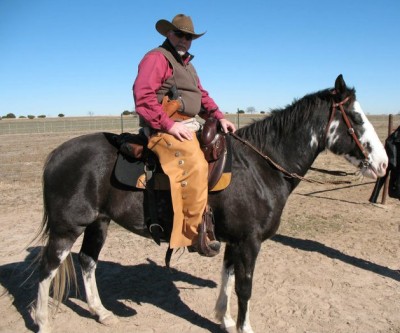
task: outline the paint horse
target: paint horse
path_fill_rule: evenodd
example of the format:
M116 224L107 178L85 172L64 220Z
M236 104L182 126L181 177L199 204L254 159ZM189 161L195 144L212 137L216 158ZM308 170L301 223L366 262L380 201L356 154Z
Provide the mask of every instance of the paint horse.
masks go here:
M305 96L283 109L274 110L271 115L240 129L235 133L240 140L232 140L232 181L227 189L209 195L209 203L214 213L216 234L218 239L226 243L222 272L222 280L220 292L216 305L216 316L226 330L251 333L249 302L251 297L253 274L256 261L262 242L274 235L278 229L282 212L289 196L312 165L319 153L326 149L341 156L358 168L363 175L374 179L385 175L388 162L386 152L373 127L363 112L355 94L355 90L346 86L341 74L335 81L334 88L322 90ZM68 277L71 247L80 235L84 233L83 241L79 256L89 310L103 323L107 324L115 320L115 316L102 305L95 280L95 271L100 251L106 239L107 230L111 220L136 234L150 237L145 224L143 201L144 191L134 191L117 183L112 176L118 149L113 142L111 133L94 133L72 139L62 144L49 155L44 168L43 179L44 214L42 232L45 243L40 260L38 294L33 316L41 332L49 332L48 305L51 284L57 273ZM238 300L238 313L236 323L229 312L230 292L235 288ZM53 298L61 297L63 293L62 279L54 279ZM282 169L299 177L288 176ZM265 155L269 157L274 163L266 161Z

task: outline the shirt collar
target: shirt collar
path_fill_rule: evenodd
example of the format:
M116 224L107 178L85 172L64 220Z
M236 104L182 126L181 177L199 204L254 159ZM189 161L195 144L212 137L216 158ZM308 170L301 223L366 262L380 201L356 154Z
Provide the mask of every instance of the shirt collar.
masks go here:
M194 55L193 55L188 52L183 56L181 57L176 50L169 40L167 38L160 47L164 48L165 49L170 52L179 63L184 64L188 64L194 57Z

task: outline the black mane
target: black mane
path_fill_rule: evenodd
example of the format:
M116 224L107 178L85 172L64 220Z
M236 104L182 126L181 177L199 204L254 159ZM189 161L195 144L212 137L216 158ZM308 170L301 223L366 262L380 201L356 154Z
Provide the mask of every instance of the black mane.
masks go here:
M274 136L274 141L279 141L279 139L293 134L294 131L300 127L304 128L304 124L312 124L312 119L316 117L316 111L320 110L323 108L330 108L333 101L337 98L341 99L340 95L337 97L332 93L333 89L326 89L306 95L300 99L296 99L290 104L283 108L278 108L271 110L271 114L264 117L264 118L253 123L238 129L236 133L241 137L245 139L249 139L261 148L265 143L265 133L269 133ZM348 95L355 95L355 89L348 89ZM328 117L324 115L327 123Z

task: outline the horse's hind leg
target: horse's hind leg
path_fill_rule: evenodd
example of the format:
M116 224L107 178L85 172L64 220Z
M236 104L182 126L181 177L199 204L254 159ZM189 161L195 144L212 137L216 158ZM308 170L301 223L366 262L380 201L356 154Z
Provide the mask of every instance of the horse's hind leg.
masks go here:
M229 332L232 331L236 331L236 322L232 319L230 311L230 301L233 287L235 279L234 273L234 269L232 257L232 245L227 244L224 256L224 260L223 265L220 292L216 303L215 310L215 316L217 320L221 322L221 326Z
M81 250L79 254L79 259L82 270L88 306L91 313L98 316L100 323L107 325L112 325L118 320L113 314L104 307L99 296L96 282L95 273L99 254L105 241L110 220L108 219L103 220L97 220L88 226L85 231Z
M69 237L63 238L58 235L50 233L47 244L42 252L39 270L39 281L38 294L35 308L33 311L34 322L39 326L39 333L45 333L50 332L50 327L48 319L48 311L49 295L51 283L56 274L58 269L65 259L70 253L71 248L77 237ZM58 296L62 297L62 293Z

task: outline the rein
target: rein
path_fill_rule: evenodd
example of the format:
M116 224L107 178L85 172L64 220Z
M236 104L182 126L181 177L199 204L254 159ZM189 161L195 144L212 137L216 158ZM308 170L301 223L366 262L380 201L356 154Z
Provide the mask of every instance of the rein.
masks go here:
M327 137L328 131L331 124L333 120L337 110L339 108L343 119L348 129L348 133L352 136L353 140L361 151L365 158L363 162L361 162L362 168L366 168L370 166L369 158L369 154L367 150L363 147L355 133L350 121L344 109L343 105L349 101L350 95L340 102L336 103L332 102L332 111L327 125L326 130L325 136ZM271 164L287 176L291 178L295 178L301 180L311 183L324 184L348 184L352 181L328 181L324 182L313 179L306 178L294 173L289 172L270 158L269 156L265 155L255 147L248 142L248 141L241 138L234 133L230 132L229 134L239 141L246 145ZM336 90L331 93L336 95Z
M287 176L291 178L293 178L305 181L310 183L325 184L349 184L352 182L350 181L325 181L327 182L319 181L314 179L306 178L301 176L296 173L291 173L289 172L270 158L270 157L264 154L246 140L243 139L236 134L232 132L229 132L230 135L250 148L254 151L260 156L271 164L277 169Z

